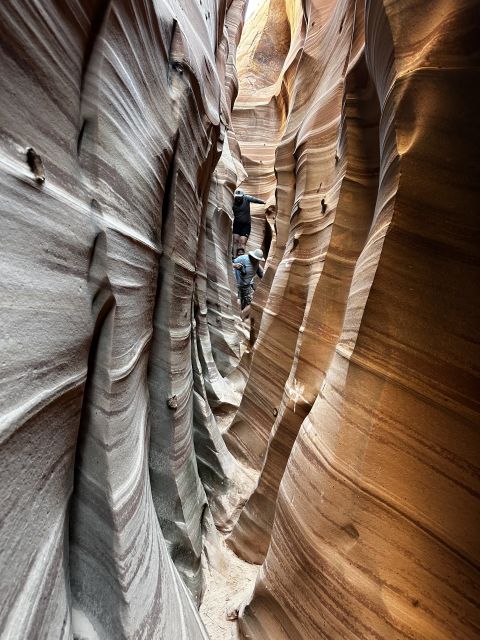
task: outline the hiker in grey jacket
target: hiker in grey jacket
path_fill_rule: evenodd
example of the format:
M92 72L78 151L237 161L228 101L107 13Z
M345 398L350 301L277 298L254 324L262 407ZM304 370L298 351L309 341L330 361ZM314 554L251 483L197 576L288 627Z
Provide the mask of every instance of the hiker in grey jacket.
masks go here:
M236 256L238 247L242 247L245 251L246 244L251 230L251 224L250 203L266 204L263 200L254 197L246 194L242 190L237 189L234 194L234 200L232 208L234 216L233 229L233 256Z

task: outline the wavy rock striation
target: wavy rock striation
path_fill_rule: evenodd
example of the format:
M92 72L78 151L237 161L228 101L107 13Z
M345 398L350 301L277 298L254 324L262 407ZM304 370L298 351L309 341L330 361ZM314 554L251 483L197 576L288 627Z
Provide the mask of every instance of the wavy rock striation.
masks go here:
M239 360L239 347L229 286L228 210L239 167L234 134L216 174L216 190L209 187L220 156L236 91L235 53L245 0L134 2L120 0L70 3L51 1L31 5L7 1L1 4L1 111L2 325L4 332L2 355L0 454L1 588L0 635L4 638L198 638L207 637L184 582L198 603L202 590L202 535L211 528L206 493L214 492L219 506L236 464L224 444L208 402L234 407L238 400L224 378Z
M52 638L197 640L208 636L196 610L217 557L223 591L230 574L241 584L241 562L229 573L217 531L229 532L228 545L245 561L261 564L254 590L239 608L239 636L261 640L475 640L480 628L478 328L479 324L478 126L480 42L477 1L436 0L266 0L249 22L239 43L246 0L101 0L28 4L5 0L1 5L0 160L2 376L0 380L0 636L7 639ZM268 253L266 276L255 293L250 339L243 341L230 258L232 191L239 184L268 203L253 209L252 243ZM211 592L207 611L221 610Z
M479 140L470 134L479 92L469 95L479 76L477 3L366 2L313 0L283 3L286 25L296 6L303 14L284 60L295 60L294 69L285 62L272 98L286 105L285 120L269 117L266 137L274 140L273 129L282 137L275 149L276 207L268 278L257 298L256 322L261 320L245 395L226 439L233 454L260 474L258 482L229 538L229 545L244 559L262 564L253 596L240 613L241 637L298 640L325 638L412 638L426 640L477 637L479 625L479 517L478 292L479 261L475 187L479 177L473 154ZM264 86L256 71L255 45L263 39L262 22L248 22L242 43L250 42L247 78ZM246 135L252 166L263 156ZM252 128L253 116L240 120L239 139Z

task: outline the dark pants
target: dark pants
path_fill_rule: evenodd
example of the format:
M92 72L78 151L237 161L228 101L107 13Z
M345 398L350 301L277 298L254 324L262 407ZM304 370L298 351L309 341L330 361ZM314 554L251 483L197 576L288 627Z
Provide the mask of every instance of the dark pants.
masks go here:
M249 236L251 231L251 222L245 223L246 222L241 222L234 220L233 225L233 234L236 234L242 236Z
M253 292L254 292L252 284L247 285L242 285L237 288L239 289L241 308L242 310L247 306L251 304L253 297Z

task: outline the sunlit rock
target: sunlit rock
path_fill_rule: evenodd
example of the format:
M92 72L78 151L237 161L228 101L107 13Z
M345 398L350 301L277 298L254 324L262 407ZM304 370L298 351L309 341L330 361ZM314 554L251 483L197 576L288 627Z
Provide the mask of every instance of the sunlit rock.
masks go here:
M257 490L252 493L228 542L247 561L263 562L252 599L239 613L242 637L284 640L366 638L475 639L479 622L478 457L479 452L478 379L478 245L473 234L478 171L472 155L479 142L470 134L477 97L470 99L478 62L476 3L368 2L364 23L363 3L317 1L304 2L305 36L289 94L287 123L275 156L278 262L268 294L260 302L261 321L245 395L227 441L236 457L260 472Z

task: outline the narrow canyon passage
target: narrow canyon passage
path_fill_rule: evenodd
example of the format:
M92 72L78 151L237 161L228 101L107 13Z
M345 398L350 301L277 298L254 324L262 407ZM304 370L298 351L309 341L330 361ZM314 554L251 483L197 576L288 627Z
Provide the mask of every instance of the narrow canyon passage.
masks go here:
M5 640L476 640L480 635L480 408L479 404L480 248L479 200L480 14L477 0L121 0L4 0L0 5L0 325L0 639ZM242 319L232 258L235 189L253 197L245 260L263 251L263 277L257 271L250 316Z

